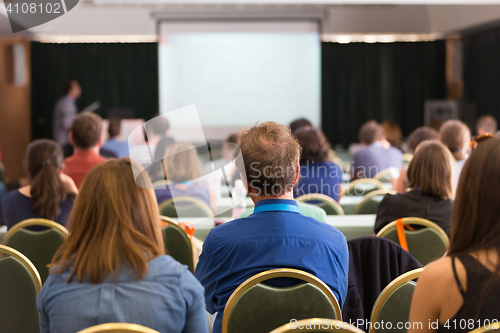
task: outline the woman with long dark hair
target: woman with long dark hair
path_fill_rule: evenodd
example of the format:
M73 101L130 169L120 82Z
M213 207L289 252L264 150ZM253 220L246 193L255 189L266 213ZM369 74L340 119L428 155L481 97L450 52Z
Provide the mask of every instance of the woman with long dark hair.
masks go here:
M29 144L24 162L30 176L30 184L8 194L4 203L4 223L9 228L21 221L31 218L43 218L55 221L65 226L75 198L78 191L74 182L70 177L62 173L62 169L64 160L62 150L56 142L51 140L37 140Z
M417 324L408 332L429 332L437 330L441 332L468 332L479 327L491 325L493 320L498 321L500 317L500 308L497 303L500 296L500 156L500 139L492 138L480 143L470 156L465 164L460 177L458 189L453 206L452 221L452 234L450 246L447 256L428 265L420 276L413 296L409 322ZM422 329L416 329L419 322Z

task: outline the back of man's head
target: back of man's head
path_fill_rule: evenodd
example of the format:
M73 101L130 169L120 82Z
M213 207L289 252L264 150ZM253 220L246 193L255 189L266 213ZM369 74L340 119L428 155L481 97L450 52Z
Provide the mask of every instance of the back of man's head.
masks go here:
M119 118L114 117L109 119L108 133L110 138L114 138L120 135L121 131L121 119Z
M359 132L359 139L362 144L370 145L373 143L381 140L383 136L383 129L381 125L377 122L374 119L363 124Z
M154 135L165 135L168 130L169 130L170 126L168 119L158 114L153 118L154 120L150 122L151 126L151 129Z
M90 149L98 145L100 139L102 128L102 118L95 113L87 112L82 112L75 117L73 123L71 127L71 132L74 146L79 149Z
M289 127L272 122L264 122L240 133L238 142L241 152L244 165L238 165L238 168L245 173L249 185L254 191L254 195L265 197L278 197L292 190L297 174L301 150L300 145L292 135Z
M493 116L489 115L484 115L480 117L479 118L476 123L476 131L478 135L482 135L487 133L491 134L495 134L497 130L497 122L495 118Z

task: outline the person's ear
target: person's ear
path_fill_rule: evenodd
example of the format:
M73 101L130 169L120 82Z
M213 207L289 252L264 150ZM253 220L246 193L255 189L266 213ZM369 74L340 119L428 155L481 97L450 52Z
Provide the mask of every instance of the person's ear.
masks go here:
M73 146L74 146L73 133L71 132L70 131L68 135L69 143Z
M298 164L297 167L297 169L294 181L294 185L296 184L299 178L300 174L300 164Z

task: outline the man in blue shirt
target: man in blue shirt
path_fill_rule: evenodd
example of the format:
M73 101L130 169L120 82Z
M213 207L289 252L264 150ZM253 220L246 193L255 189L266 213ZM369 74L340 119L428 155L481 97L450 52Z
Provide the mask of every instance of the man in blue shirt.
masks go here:
M349 263L347 242L343 234L333 227L310 217L302 215L297 204L293 199L293 187L299 175L300 146L287 127L271 122L266 122L240 134L239 143L244 165L238 165L250 195L255 204L254 213L247 217L228 222L211 230L204 243L202 253L195 271L195 275L205 288L205 298L207 311L217 315L214 326L214 333L220 333L224 308L233 291L243 282L254 275L263 271L279 268L291 268L306 271L316 276L329 286L342 306L346 298ZM279 281L277 285L284 286L286 281Z
M57 102L54 109L53 120L53 138L62 148L69 143L68 135L75 116L76 116L77 112L76 100L81 96L81 88L79 84L76 80L69 80L64 83L62 88L63 96Z
M351 171L352 179L365 178L372 178L382 171L391 167L401 170L403 166L403 159L401 150L391 146L389 142L385 139L382 126L375 121L374 120L364 123L359 132L359 138L364 147L357 151L353 156Z
M128 143L120 141L118 139L121 133L121 118L110 118L109 123L108 130L109 138L107 142L101 147L112 152L119 158L128 157L129 155L129 150Z

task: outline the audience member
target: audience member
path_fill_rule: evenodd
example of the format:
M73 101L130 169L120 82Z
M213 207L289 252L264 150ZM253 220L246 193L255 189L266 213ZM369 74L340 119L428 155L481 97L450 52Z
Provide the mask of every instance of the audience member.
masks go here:
M238 138L238 134L232 134L222 143L222 158L214 161L205 165L203 169L203 174L206 175L212 172L216 171L225 167L232 163L232 155L234 152ZM227 176L231 179L234 173L232 173Z
M428 140L439 140L439 133L431 127L426 126L422 126L413 131L410 135L406 144L406 151L410 154L414 154L417 146L422 142ZM399 193L404 193L408 187L406 173L407 175L407 166L403 166L400 172L400 176L392 182L393 184L393 189Z
M359 132L359 137L360 141L364 147L356 152L353 156L351 173L352 179L365 178L372 178L382 171L391 167L393 167L399 170L403 167L402 151L394 147L385 147L382 142L385 141L382 126L373 120L364 123Z
M500 308L498 304L498 294L500 290L500 225L498 221L500 214L500 196L498 192L500 187L500 139L492 138L480 142L464 166L453 208L452 221L452 236L447 256L427 265L419 278L413 295L409 321L413 323L423 323L423 329L410 328L409 333L438 331L443 332L468 332L496 321L500 316ZM438 323L439 327L432 327L427 323Z
M311 217L321 222L327 222L327 216L325 210L320 207L316 205L303 202L297 202L297 205L300 211L304 216ZM242 218L247 217L254 213L254 207L249 207L238 217Z
M128 143L126 142L119 141L118 138L121 134L121 118L110 118L109 121L108 131L109 137L102 147L101 150L104 148L116 154L117 158L129 157L129 152Z
M171 144L165 154L164 163L168 184L167 186L163 185L155 189L158 204L174 197L186 196L195 198L205 203L215 212L217 208L216 202L215 193L212 189L206 186L197 186L191 182L201 176L201 163L195 147L188 143L179 142Z
M299 129L306 126L309 127L313 127L312 123L307 119L305 118L299 118L291 122L289 126L292 134L293 134Z
M141 176L139 180L144 186L136 185L130 159L109 160L99 165L89 172L83 184L68 223L70 233L68 238L55 255L50 274L38 296L37 307L40 313L41 333L58 332L76 332L94 325L111 322L123 322L139 324L161 332L208 332L203 297L203 288L188 269L164 253L158 208L153 193L149 179Z
M497 122L495 118L493 116L489 115L484 115L480 117L479 117L476 123L476 131L477 135L491 134L495 134L497 131Z
M319 193L329 196L337 201L342 191L342 177L343 173L341 168L329 159L329 155L330 145L321 130L308 127L302 127L296 131L295 136L299 143L302 149L300 161L300 175L294 190L295 197L311 193Z
M152 134L158 137L158 142L156 146L155 155L155 161L158 161L162 159L165 153L169 146L176 141L170 136L169 137L170 124L167 118L158 115L154 119L154 121L151 126L151 130Z
M441 140L448 148L451 152L456 162L454 164L454 186L457 188L459 178L464 164L468 156L468 154L471 137L470 131L466 124L458 120L449 120L443 124L439 132Z
M71 129L71 126L78 110L75 103L81 94L81 88L79 84L76 80L71 79L64 82L62 89L63 95L56 103L53 115L53 138L63 148L69 143L68 138L68 134Z
M29 144L24 162L31 179L30 184L19 189L8 193L4 202L3 222L9 228L22 221L31 218L43 218L55 221L65 226L71 210L73 206L73 202L78 191L76 186L72 179L66 175L62 173L63 161L63 153L61 147L55 142L51 140L37 140ZM32 227L32 230L42 230L45 228Z
M76 116L73 122L69 136L70 143L75 147L74 152L72 156L68 157L65 161L64 172L74 180L78 188L80 187L86 174L95 166L107 160L98 154L99 148L102 144L101 134L102 128L102 118L94 113L87 112L83 112Z
M449 236L451 228L451 218L453 190L453 157L449 151L443 144L438 141L424 141L419 145L415 154L409 165L407 177L411 191L406 193L393 195L387 194L379 204L374 229L374 233L378 233L387 224L400 218L409 217L418 217L427 219L439 225Z
M402 141L402 131L400 125L396 122L392 120L387 120L382 123L383 132L386 139L391 145L392 146L401 149Z
M254 213L248 217L228 222L211 230L203 245L203 251L194 274L205 288L205 301L208 312L217 314L214 327L214 333L220 333L224 308L230 296L239 285L252 276L263 271L284 267L304 270L317 276L329 286L342 306L347 292L348 258L348 250L345 236L332 226L302 215L293 196L293 187L299 176L300 146L292 136L289 128L272 122L266 122L241 133L238 141L245 165L238 165L238 169L245 172L248 191L255 204ZM285 281L277 280L273 285L284 286Z

